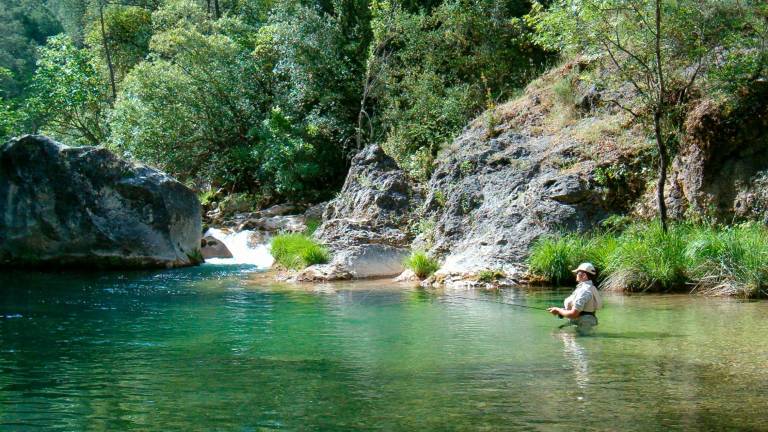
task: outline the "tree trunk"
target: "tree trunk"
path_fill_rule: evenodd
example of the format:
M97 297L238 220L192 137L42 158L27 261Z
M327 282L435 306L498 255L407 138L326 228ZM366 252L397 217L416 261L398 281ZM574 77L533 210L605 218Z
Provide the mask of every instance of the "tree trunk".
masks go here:
M659 156L659 174L657 186L657 198L659 217L663 232L667 232L667 212L664 194L667 172L667 150L663 139L661 127L661 111L657 109L654 113L654 124L655 134Z
M667 212L664 194L667 170L667 149L663 137L661 123L662 116L664 112L666 100L666 91L664 75L662 64L663 60L661 50L662 15L661 6L661 0L655 0L655 50L658 85L658 91L656 105L654 112L654 127L659 156L659 177L657 187L657 196L659 216L660 221L663 232L667 233Z
M214 0L214 18L216 19L220 18L220 13L219 0Z
M111 56L107 40L106 35L103 11L103 0L99 0L98 2L101 36L103 43L103 47L105 52L105 56L109 72L111 89L112 97L111 101L113 104L116 99L116 88L114 68L112 63Z
M363 126L365 99L361 103L361 107L358 113L356 137L356 151L360 151L362 144L362 126Z

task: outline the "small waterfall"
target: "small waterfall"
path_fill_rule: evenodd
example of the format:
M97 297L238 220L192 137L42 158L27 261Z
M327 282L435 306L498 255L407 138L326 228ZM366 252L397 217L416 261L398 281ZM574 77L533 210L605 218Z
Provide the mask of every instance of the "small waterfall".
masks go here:
M205 260L207 263L216 264L247 264L254 265L260 268L268 268L272 266L274 259L270 253L269 243L262 243L264 237L253 231L245 230L238 232L228 233L222 230L215 228L211 228L206 231L205 236L212 236L225 244L232 254L234 258L213 258Z

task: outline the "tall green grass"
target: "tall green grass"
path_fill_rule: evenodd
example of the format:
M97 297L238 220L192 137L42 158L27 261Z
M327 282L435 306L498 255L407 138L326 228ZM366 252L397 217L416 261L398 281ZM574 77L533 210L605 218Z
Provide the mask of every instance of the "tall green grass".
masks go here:
M425 252L419 251L413 251L411 255L404 260L403 265L407 268L411 269L416 275L418 277L422 279L431 275L439 269L439 263L435 260L429 257Z
M653 291L658 292L694 290L712 295L734 295L746 297L768 297L768 230L764 225L750 224L728 227L714 227L672 223L665 234L658 223L636 223L619 233L606 233L596 232L583 234L573 233L542 238L533 245L529 261L530 271L556 284L571 283L575 280L569 271L583 261L593 262L600 272L601 285L604 289L618 291Z
M584 235L576 233L570 233L546 237L540 239L534 243L528 263L532 272L545 278L554 284L559 285L576 281L572 272L581 262L592 262L599 269L604 268L610 255L617 245L616 238L606 234L592 234Z
M691 263L691 276L696 282L696 289L710 295L731 295L745 297L768 297L768 230L763 226L755 224L744 224L720 230L710 228L700 230L693 235L687 250L687 256Z
M286 268L299 270L314 264L323 264L329 261L330 255L327 249L305 234L293 233L295 234L284 234L274 237L271 243L271 253L278 264Z
M686 274L689 264L686 257L686 241L690 228L684 225L671 225L666 234L658 223L633 225L617 237L617 245L603 266L606 276L602 287L607 290L618 291L626 289L633 291L670 291L682 287L688 280Z

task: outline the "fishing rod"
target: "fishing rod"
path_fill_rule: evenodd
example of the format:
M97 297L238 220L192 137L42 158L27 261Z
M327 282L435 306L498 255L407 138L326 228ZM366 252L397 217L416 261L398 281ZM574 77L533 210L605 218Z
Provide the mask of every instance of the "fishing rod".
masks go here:
M449 294L445 294L446 297L453 298L491 303L501 304L523 308L543 311L547 311L547 308L525 305L517 303L500 301L489 300L487 299L473 298L456 295ZM375 288L372 288L366 292L366 293L363 297L363 299L367 298L368 296ZM559 314L558 317L563 318Z
M543 308L539 307L524 305L516 303L507 302L476 298L465 297L456 295L452 295L448 294L447 297L451 297L468 300L475 301L479 301L491 303L502 304L507 305L536 310L547 311L547 308Z
M475 301L479 301L500 304L508 305L513 306L524 308L544 311L548 311L548 309L539 307L524 305L516 303L504 302L482 299L465 297L461 296L451 295L446 295L449 297L453 297L468 300ZM567 323L557 327L561 329L569 324ZM563 315L557 314L558 319L563 319Z

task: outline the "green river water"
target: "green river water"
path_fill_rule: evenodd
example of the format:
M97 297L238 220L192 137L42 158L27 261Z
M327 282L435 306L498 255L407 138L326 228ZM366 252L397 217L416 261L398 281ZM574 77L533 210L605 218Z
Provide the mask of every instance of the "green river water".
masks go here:
M314 431L381 430L391 431L512 430L768 430L768 303L682 296L607 296L596 335L582 338L556 328L562 322L544 312L460 298L454 293L432 293L380 281L340 285L291 287L265 286L241 267L206 265L198 268L149 273L59 274L9 273L0 276L0 430L228 430L237 431L284 430ZM506 290L497 294L462 292L460 296L521 303L539 307L560 303L569 292Z

